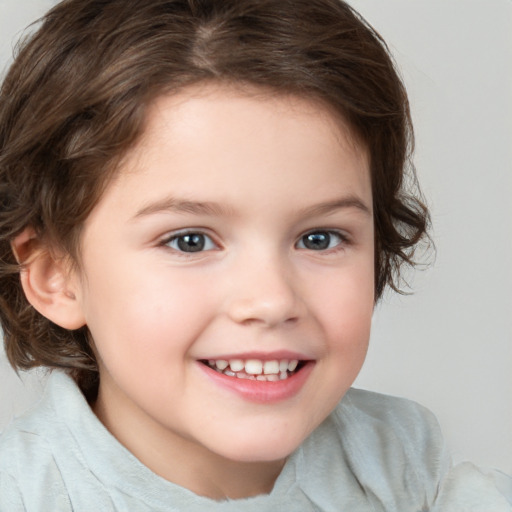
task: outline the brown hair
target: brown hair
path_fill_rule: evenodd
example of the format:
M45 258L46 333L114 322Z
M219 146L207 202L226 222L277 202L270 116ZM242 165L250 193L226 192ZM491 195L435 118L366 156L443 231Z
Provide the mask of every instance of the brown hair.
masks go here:
M20 266L16 263L9 243L29 225L46 244L65 250L78 262L80 229L115 172L117 162L142 134L146 107L157 95L175 92L196 82L216 80L255 85L279 92L296 94L320 100L345 117L370 153L376 243L375 256L375 291L378 299L387 285L398 291L402 263L413 264L414 247L425 235L429 215L420 198L413 169L407 165L412 147L412 130L407 95L381 37L345 3L338 0L124 0L64 0L45 16L38 31L23 44L3 84L0 97L0 313L8 358L14 367L24 369L38 365L67 368L85 389L96 377L97 370L86 327L70 332L48 321L28 304L19 281Z

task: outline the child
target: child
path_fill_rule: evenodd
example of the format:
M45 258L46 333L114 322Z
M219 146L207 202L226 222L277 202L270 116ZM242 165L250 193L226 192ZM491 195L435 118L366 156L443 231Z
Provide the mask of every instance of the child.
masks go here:
M413 263L414 248L426 236L428 213L406 167L413 139L407 97L382 40L354 11L338 0L66 0L49 12L38 32L24 46L6 78L0 98L1 312L7 356L16 369L45 366L53 369L42 401L27 415L14 422L0 438L0 511L123 510L256 510L329 511L512 510L494 479L467 465L451 468L435 419L415 403L350 388L364 361L374 306L387 285L398 290L400 266Z

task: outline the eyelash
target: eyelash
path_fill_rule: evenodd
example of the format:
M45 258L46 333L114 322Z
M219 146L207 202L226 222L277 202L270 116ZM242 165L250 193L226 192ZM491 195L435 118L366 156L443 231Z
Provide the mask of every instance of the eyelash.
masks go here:
M191 230L187 231L174 233L163 240L159 245L167 247L175 252L181 255L192 255L196 253L200 253L211 250L215 248L218 248L218 244L213 240L211 236L199 230ZM192 237L196 236L202 237L202 240L205 244L210 246L205 249L203 245L198 251L186 251L179 247L172 247L172 243L176 242L177 244L187 236Z
M216 249L220 246L213 240L211 236L200 230L191 230L187 231L174 233L161 241L159 245L169 248L178 254L187 257ZM312 252L326 253L335 252L350 244L350 240L344 233L335 230L321 229L317 229L308 232L300 236L294 246L298 249L303 250L308 250ZM328 235L328 244L330 245L333 237L339 240L334 246L317 249L308 248L304 242L306 238L314 235ZM201 237L201 240L195 242L200 244L198 250L187 251L178 245L186 237ZM174 242L177 246L173 247Z
M349 238L343 233L339 231L334 230L322 229L316 229L311 231L310 231L301 236L295 245L298 248L304 250L309 250L313 252L335 252L350 244ZM338 242L334 246L330 247L322 248L317 250L309 248L304 245L304 240L313 235L327 235L329 246L333 237L337 238ZM298 246L302 243L303 247Z

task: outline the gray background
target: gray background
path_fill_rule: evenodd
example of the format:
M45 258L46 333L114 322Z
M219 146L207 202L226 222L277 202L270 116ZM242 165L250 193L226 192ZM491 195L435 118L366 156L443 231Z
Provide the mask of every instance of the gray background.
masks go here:
M505 0L352 0L351 4L363 14L386 39L401 69L409 91L417 136L416 165L422 186L432 210L437 257L432 268L411 275L415 295L404 297L388 294L376 309L370 350L366 364L356 382L357 386L406 397L419 401L436 412L455 460L469 459L480 465L496 467L512 474L512 180L512 1ZM0 0L0 67L4 70L11 57L13 44L24 28L53 4L52 0ZM40 395L40 373L22 376L22 381L13 373L0 352L0 429L15 415L27 408Z

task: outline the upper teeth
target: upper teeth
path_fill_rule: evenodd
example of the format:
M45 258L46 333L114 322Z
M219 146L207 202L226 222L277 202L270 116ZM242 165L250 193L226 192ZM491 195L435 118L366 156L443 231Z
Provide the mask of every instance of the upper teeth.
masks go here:
M209 365L223 372L223 371L228 369L235 373L243 371L249 375L280 375L280 374L288 371L293 372L297 367L299 360L270 360L264 361L256 359L249 359L245 360L239 359L234 359L226 360L220 359L218 360L209 360Z

